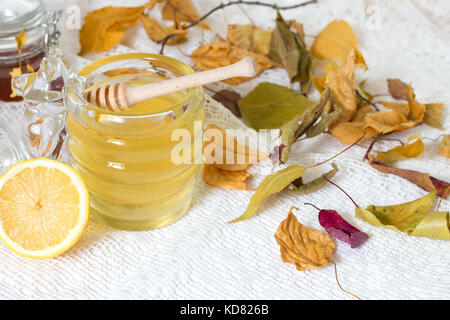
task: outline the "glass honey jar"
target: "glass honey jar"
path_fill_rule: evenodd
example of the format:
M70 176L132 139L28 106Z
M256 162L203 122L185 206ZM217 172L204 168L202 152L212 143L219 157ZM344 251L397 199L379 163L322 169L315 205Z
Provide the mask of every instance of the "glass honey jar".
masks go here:
M30 69L37 70L42 59L45 55L49 46L56 43L59 36L56 26L60 13L52 11L46 11L41 0L14 0L10 1L2 0L0 6L0 100L5 101L15 101L23 99L13 94L11 87L11 72L16 68L21 68L22 73L27 73L31 71ZM20 53L19 54L16 38L20 33L24 29L27 39Z
M91 197L91 212L96 219L116 228L128 230L146 230L160 228L176 221L184 215L189 208L197 175L201 165L193 160L201 155L201 146L190 153L192 160L181 163L173 162L172 151L179 142L173 140L172 133L178 129L183 129L192 137L202 137L202 133L205 114L203 106L203 88L199 87L177 92L140 102L126 111L114 112L91 105L83 97L85 92L96 87L124 81L131 85L141 85L194 73L190 67L177 60L164 56L142 53L130 53L106 57L94 62L80 70L77 76L67 83L65 89L65 99L67 110L66 125L69 135L68 148L72 157L72 165L80 174L88 187Z

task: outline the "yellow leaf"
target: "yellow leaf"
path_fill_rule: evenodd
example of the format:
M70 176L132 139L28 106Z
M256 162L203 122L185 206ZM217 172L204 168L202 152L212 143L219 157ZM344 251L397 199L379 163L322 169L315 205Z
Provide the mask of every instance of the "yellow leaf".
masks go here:
M425 106L417 101L415 98L415 94L410 83L408 90L408 103L410 111L408 118L412 120L422 122L425 114Z
M404 103L394 102L383 101L379 101L383 106L396 112L402 114L406 119L408 116L410 111L409 108L408 104Z
M430 104L426 104L425 107L426 107L423 122L431 126L439 129L444 130L443 126L442 125L442 116L444 109L444 105L439 103L434 103Z
M331 126L329 130L334 137L344 144L352 144L362 137L363 137L362 141L368 139L377 135L379 133L375 129L368 127L366 123L362 121L357 122L343 122L337 123Z
M336 64L338 63L332 61L326 64L323 69L323 77L316 76L313 74L311 74L311 78L316 89L322 94L325 89L325 84L327 76L330 71L339 69L339 64Z
M119 43L122 39L126 30L136 24L140 19L144 6L140 7L114 7L110 6L102 9L89 12L85 18L83 26L80 32L80 36L81 50L80 54L84 54L90 52L100 52L109 50Z
M339 122L346 121L350 121L353 117L357 109L355 87L355 78L354 74L355 62L355 50L351 49L349 54L344 64L338 69L329 71L326 82L326 86L330 89L336 105L341 109L341 113L338 119Z
M408 122L408 120L403 114L396 112L380 111L378 112L373 112L366 115L364 119L367 125L376 130L377 132L385 134L396 130L396 129L400 124Z
M351 27L347 22L334 20L318 34L311 48L311 52L314 57L320 60L333 60L335 59L344 62L353 48L355 51L354 61L357 66L366 69L368 68L364 59L361 53L358 49L358 45L356 37Z
M450 135L446 135L443 139L439 146L439 153L444 157L450 158Z
M271 31L262 29L256 26L250 25L229 25L227 33L227 39L231 44L239 47L246 50L260 54L264 55L268 54L270 50L271 38Z
M219 187L231 189L244 190L249 190L246 185L246 181L251 177L251 174L245 171L229 171L221 169L214 165L205 164L203 172L203 179L207 184L215 187Z
M417 139L414 143L408 143L416 137L409 137L407 144L402 146L398 146L388 151L384 152L380 152L377 154L377 158L386 163L389 163L407 159L408 158L415 158L421 156L425 150L424 142L421 139Z
M187 41L186 35L188 31L187 29L185 30L179 28L175 25L168 27L161 26L158 21L146 15L142 15L140 19L149 38L156 42L163 39L170 34L178 34L167 41L167 45L174 45L183 43Z
M330 264L333 260L332 256L335 250L335 244L332 238L323 232L306 227L299 222L292 212L295 207L291 207L289 211L288 216L284 221L282 221L275 234L275 238L280 247L280 254L283 262L294 264L298 271L318 269Z
M195 64L202 70L207 70L226 66L235 63L248 56L254 57L257 65L257 76L265 69L271 68L275 65L273 61L260 54L254 53L236 46L232 45L228 42L223 41L217 38L214 42L201 46L193 52L191 57ZM223 81L226 83L234 85L247 81L252 78L244 77L237 77Z
M162 15L163 19L168 20L188 22L192 23L200 19L200 16L197 10L191 0L165 0L165 5L162 10ZM199 22L197 25L204 29L210 30L209 26L203 22Z
M20 54L28 38L25 32L25 30L22 30L15 38L17 46L17 47L19 54Z

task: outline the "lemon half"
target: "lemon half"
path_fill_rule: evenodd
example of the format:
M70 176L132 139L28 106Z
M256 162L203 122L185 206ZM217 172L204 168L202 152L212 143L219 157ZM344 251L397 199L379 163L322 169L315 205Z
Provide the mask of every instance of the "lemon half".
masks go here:
M20 255L32 258L50 258L61 254L69 249L77 242L86 226L89 216L89 194L83 181L73 168L61 162L44 158L39 158L20 162L11 167L0 179L0 239L12 250Z

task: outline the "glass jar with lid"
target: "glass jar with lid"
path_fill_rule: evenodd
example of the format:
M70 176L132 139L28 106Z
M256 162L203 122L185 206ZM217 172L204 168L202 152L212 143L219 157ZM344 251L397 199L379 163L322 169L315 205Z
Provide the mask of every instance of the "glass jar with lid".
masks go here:
M11 87L11 72L16 68L21 68L22 73L28 73L30 67L37 70L42 59L45 56L49 46L57 42L59 35L56 26L60 13L52 11L49 12L45 10L42 0L13 0L9 1L3 1L0 5L0 100L5 101L14 101L21 100L21 97L14 96ZM19 54L16 39L23 29L26 33L27 41Z

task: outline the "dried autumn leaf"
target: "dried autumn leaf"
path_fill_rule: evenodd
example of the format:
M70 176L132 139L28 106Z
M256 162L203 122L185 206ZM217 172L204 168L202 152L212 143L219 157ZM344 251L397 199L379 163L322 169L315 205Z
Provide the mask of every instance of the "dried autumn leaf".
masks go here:
M444 157L450 158L450 135L446 135L443 139L439 146L439 153Z
M237 117L240 119L241 115L237 102L242 98L239 94L232 90L228 89L224 89L214 93L212 98L217 101L221 103L223 105L229 110Z
M25 30L21 30L21 31L15 38L17 46L18 53L20 54L25 44L28 39L27 34L26 36Z
M260 184L250 200L247 208L245 212L239 217L230 222L231 223L247 220L253 216L264 199L273 194L279 193L287 187L291 183L304 175L306 168L298 165L293 165L273 174L267 176Z
M227 39L231 44L239 47L246 50L260 54L264 55L268 55L270 48L271 36L272 32L269 30L265 30L253 25L229 25L227 33Z
M343 122L337 123L333 125L329 129L332 135L342 143L347 145L352 144L361 139L361 141L366 140L379 134L375 129L368 127L364 121L358 121L356 122Z
M393 174L403 178L415 184L421 188L427 191L431 191L436 190L439 197L446 198L448 197L449 193L447 190L449 188L450 184L448 183L430 176L429 174L416 171L398 168L393 167L377 159L372 155L368 153L367 159L372 167L381 172L389 174Z
M361 231L346 221L337 211L333 210L320 210L319 215L319 222L322 227L331 235L335 238L348 244L353 248L356 248L363 244L369 238L367 234Z
M358 45L357 40L352 28L347 22L335 20L326 26L317 36L311 48L311 54L316 58L320 60L338 60L342 62L345 62L351 50L355 50L355 60L354 61L356 65L365 69L368 68L364 59L361 53L358 49Z
M162 10L162 18L166 20L180 21L185 22L189 22L191 23L199 20L200 16L196 8L193 3L189 0L164 0L165 4ZM197 25L204 29L210 30L210 26L201 21Z
M423 120L423 122L427 124L428 125L441 130L445 130L444 129L442 125L442 117L444 109L444 105L439 103L434 103L430 104L426 104L425 107L425 112Z
M330 264L333 260L332 256L335 249L335 244L332 238L323 232L303 226L295 217L292 212L295 207L291 207L286 220L282 221L275 234L275 238L280 247L280 252L283 262L294 264L298 271L318 269Z
M176 34L174 37L170 38L167 42L168 45L175 45L183 43L187 41L186 35L188 30L181 29L177 24L169 27L165 27L160 25L158 21L146 15L142 15L140 19L149 38L154 41L159 41L171 34Z
M403 82L399 79L388 79L388 87L390 95L395 99L400 100L408 100L408 94L409 88L408 90L408 85Z
M230 171L221 169L214 165L205 164L203 172L203 179L206 184L216 187L220 187L229 189L244 190L249 190L246 185L246 181L251 177L251 174L244 170L238 171Z
M203 70L207 70L227 66L237 62L248 56L254 58L257 65L257 75L259 75L263 70L271 68L275 65L273 61L262 55L240 48L220 39L216 39L214 42L201 46L192 53L191 57L196 66ZM249 80L252 78L244 77L238 77L224 80L224 82L233 85L235 85Z
M394 162L411 158L415 158L421 156L425 150L424 142L419 138L414 143L409 143L416 138L414 136L409 138L406 144L401 146L398 146L390 150L385 152L381 152L377 153L377 158L382 161L388 163Z
M408 104L410 111L408 117L408 119L421 123L423 120L425 114L425 110L426 110L425 106L419 102L415 99L415 94L413 90L411 85L409 85L408 90Z
M326 87L326 78L329 72L333 70L336 70L340 68L339 64L333 61L331 61L326 64L323 68L322 73L323 71L323 76L315 76L312 72L311 77L312 81L315 87L319 92L319 93L323 93Z
M336 164L332 163L333 169L319 177L305 184L303 183L303 179L301 178L289 185L285 190L287 192L291 194L307 194L315 192L319 190L327 184L329 179L332 179L339 170Z
M375 226L402 232L405 232L410 235L434 238L435 239L450 240L450 236L448 220L448 213L430 213L436 195L436 191L431 191L428 195L424 197L411 202L392 206L370 206L365 209L360 208L356 208L355 212L355 216Z
M257 130L264 129L273 129L281 126L296 116L302 117L314 104L312 101L308 100L305 96L297 94L291 89L271 83L265 82L259 84L256 88L245 97L237 102L242 116L247 125Z
M331 91L335 104L342 110L338 120L340 122L350 121L353 117L357 110L355 86L355 78L354 73L355 63L355 50L351 49L349 54L345 62L342 67L336 70L332 70L327 74L326 85Z
M83 26L80 32L81 55L90 52L100 52L109 50L119 43L122 39L126 30L137 24L145 7L114 7L110 6L102 9L89 12L85 18Z
M310 76L312 72L312 57L304 41L299 34L291 31L289 26L278 12L276 22L276 27L272 33L270 47L269 58L278 63L288 72L291 82L300 81L302 93L305 94L309 92L312 85L312 82Z

